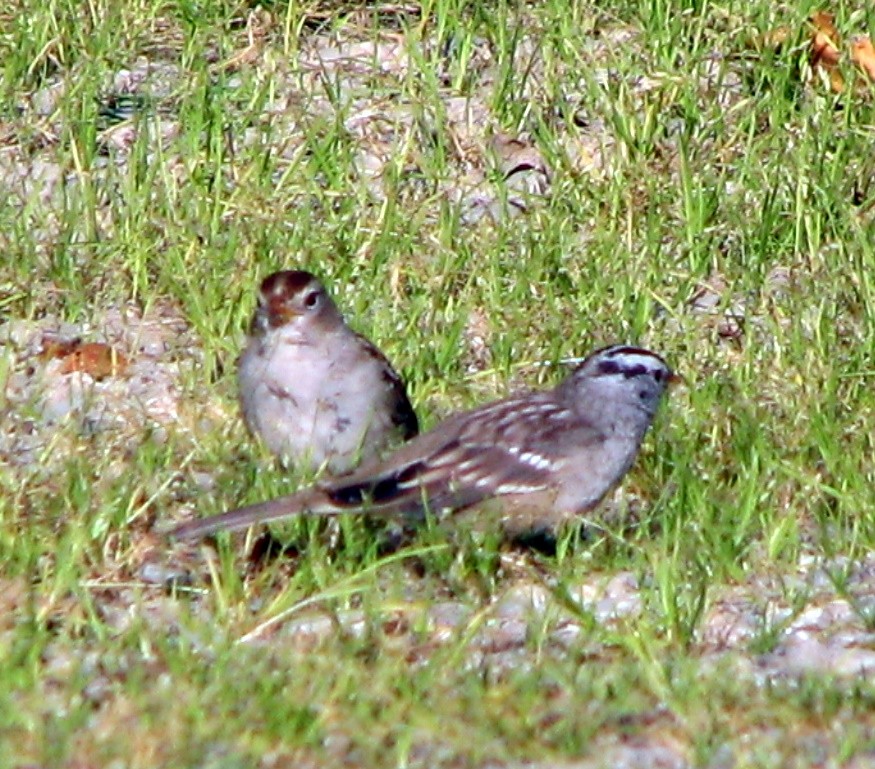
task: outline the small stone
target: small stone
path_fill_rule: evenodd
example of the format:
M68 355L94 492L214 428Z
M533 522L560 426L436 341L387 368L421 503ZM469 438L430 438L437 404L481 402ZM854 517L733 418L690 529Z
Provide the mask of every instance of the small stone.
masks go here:
M191 575L186 571L182 569L164 564L154 563L146 563L140 569L137 574L138 578L147 584L168 586L179 585L187 585L191 583Z

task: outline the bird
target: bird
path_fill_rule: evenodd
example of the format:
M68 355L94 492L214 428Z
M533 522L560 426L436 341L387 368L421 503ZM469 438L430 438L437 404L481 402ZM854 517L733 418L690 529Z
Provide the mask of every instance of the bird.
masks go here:
M239 530L301 514L325 516L353 513L399 518L404 522L419 521L431 514L440 520L497 519L504 534L510 537L553 531L596 507L631 468L668 385L680 379L660 355L646 349L627 345L614 345L594 351L552 390L524 392L450 417L382 459L374 460L343 476L326 479L295 493L180 525L169 533L176 540L193 540L222 531Z
M346 473L361 462L375 458L396 443L418 435L418 420L401 378L381 351L365 337L351 329L322 283L312 273L298 269L273 272L261 282L257 308L251 322L247 344L238 361L237 377L242 416L250 432L261 440L274 455L293 467L314 472L326 470L332 474Z

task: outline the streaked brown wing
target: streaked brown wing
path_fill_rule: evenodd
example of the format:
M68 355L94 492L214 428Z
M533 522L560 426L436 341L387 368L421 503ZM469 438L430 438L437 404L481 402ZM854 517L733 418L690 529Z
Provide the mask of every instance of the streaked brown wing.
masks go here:
M322 488L334 504L355 509L366 504L371 512L393 513L420 516L427 508L436 513L446 509L461 509L495 496L534 492L548 488L555 464L545 449L561 424L566 424L571 416L567 410L550 398L530 396L506 400L448 420L433 431L413 441L383 464L338 480Z
M408 440L418 435L419 431L418 419L408 397L404 384L394 370L389 369L384 373L392 393L394 408L391 416L392 422L396 425L403 440Z
M355 334L368 354L381 362L382 376L387 388L393 409L391 416L392 423L397 427L402 439L406 441L418 435L419 431L418 418L409 400L405 386L401 378L381 351L363 335Z

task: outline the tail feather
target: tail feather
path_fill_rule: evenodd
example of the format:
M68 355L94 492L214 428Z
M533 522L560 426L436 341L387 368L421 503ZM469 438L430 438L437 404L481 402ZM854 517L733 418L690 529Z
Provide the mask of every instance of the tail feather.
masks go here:
M248 528L253 525L270 523L299 514L320 515L334 515L344 511L330 502L321 490L307 490L301 492L235 509L225 513L189 522L176 527L169 532L169 536L178 540L194 540L223 531L234 531Z

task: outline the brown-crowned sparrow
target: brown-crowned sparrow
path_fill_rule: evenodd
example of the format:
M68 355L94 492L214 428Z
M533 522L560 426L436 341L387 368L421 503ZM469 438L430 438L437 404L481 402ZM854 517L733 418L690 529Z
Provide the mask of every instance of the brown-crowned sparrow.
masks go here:
M345 473L359 462L377 457L395 438L408 439L418 434L418 423L401 379L384 356L371 342L350 328L321 283L311 273L296 270L275 272L264 279L260 287L259 304L252 321L248 343L239 360L238 385L244 419L251 432L261 438L272 453L294 464L316 470L326 466L331 473Z
M618 345L595 351L552 391L529 392L452 416L432 430L412 440L383 461L375 461L346 476L330 479L294 494L181 525L170 533L178 539L192 539L223 530L235 530L300 514L330 515L353 512L420 518L428 511L436 515L464 512L475 516L496 514L509 536L551 530L565 521L593 509L630 469L667 385L676 378L661 356L644 349Z

